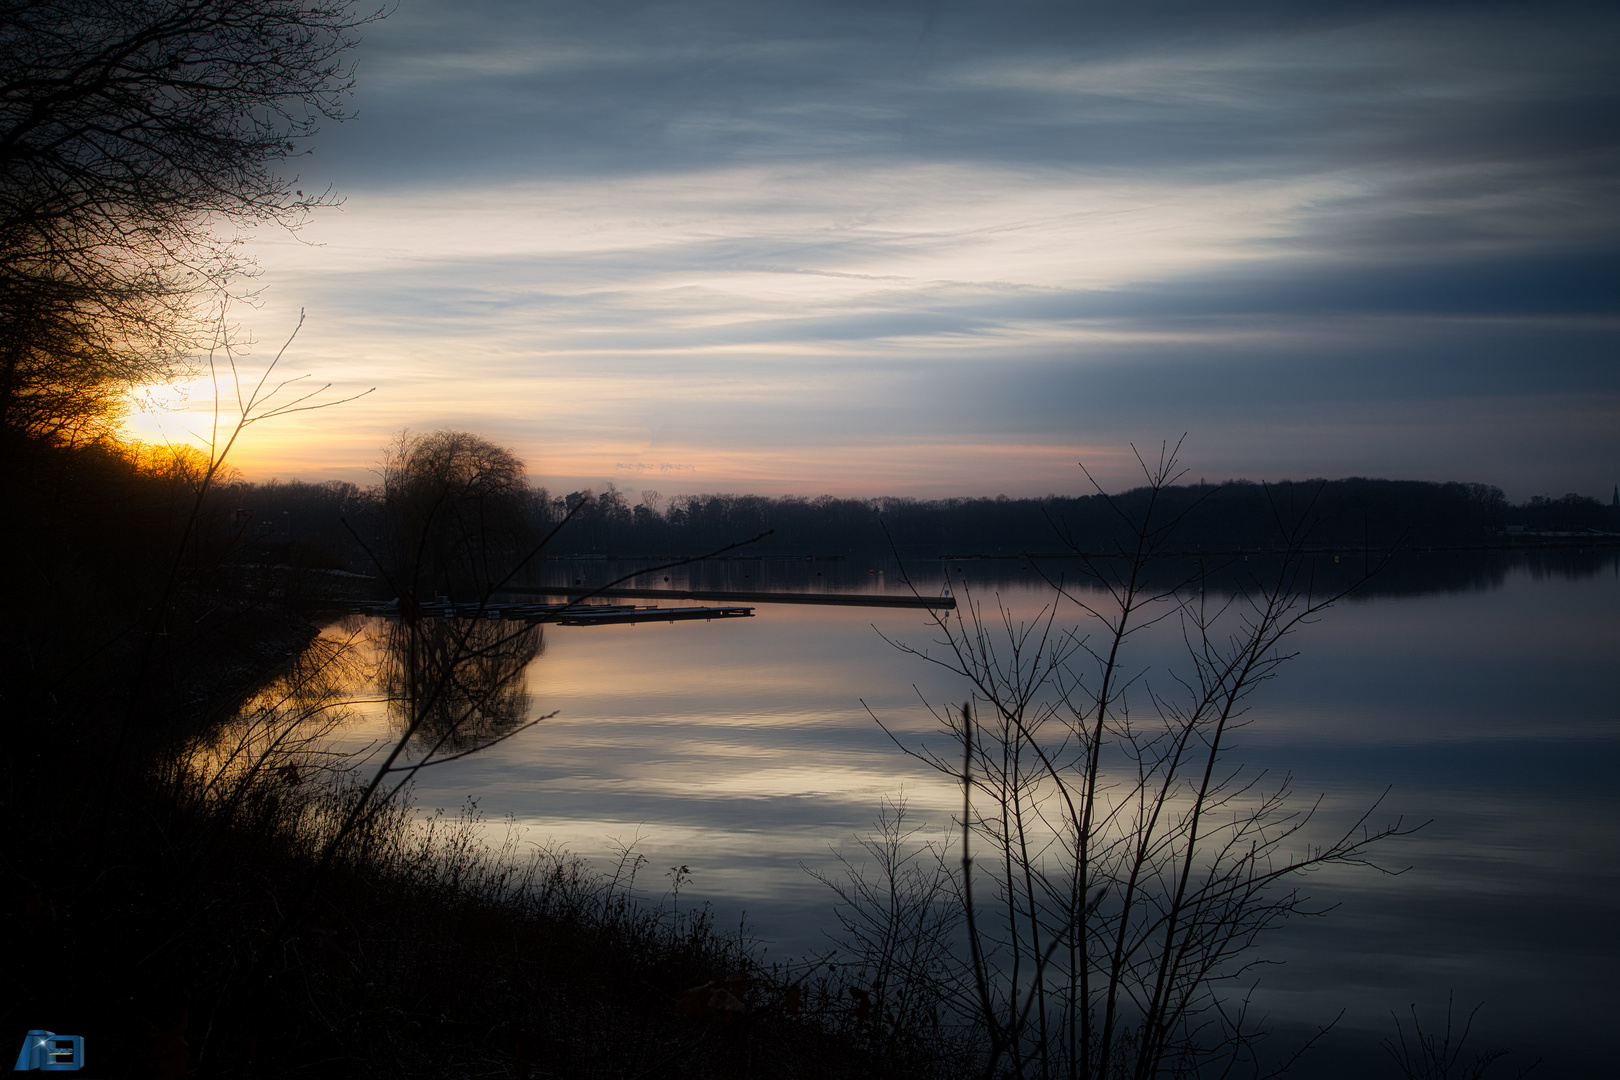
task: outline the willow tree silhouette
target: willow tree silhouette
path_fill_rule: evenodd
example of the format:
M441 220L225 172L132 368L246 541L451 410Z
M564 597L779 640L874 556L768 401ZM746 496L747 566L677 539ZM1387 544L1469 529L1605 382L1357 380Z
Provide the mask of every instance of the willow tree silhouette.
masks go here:
M523 463L509 450L470 432L442 430L428 434L400 433L383 457L380 508L383 550L378 554L405 602L437 592L455 596L483 595L493 584L508 577L517 561L527 557L537 538L524 519L528 496Z

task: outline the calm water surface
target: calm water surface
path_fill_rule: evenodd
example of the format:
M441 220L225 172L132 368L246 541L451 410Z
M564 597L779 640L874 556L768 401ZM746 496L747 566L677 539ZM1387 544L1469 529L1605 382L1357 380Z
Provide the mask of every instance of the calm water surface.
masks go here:
M1454 989L1459 1006L1487 1003L1480 1015L1490 1045L1513 1045L1515 1062L1542 1054L1548 1075L1607 1075L1617 980L1620 865L1620 560L1612 554L1550 558L1409 556L1370 593L1340 604L1293 640L1300 655L1258 693L1235 758L1274 777L1290 773L1302 804L1322 798L1312 835L1325 837L1383 799L1373 821L1433 821L1415 836L1388 843L1381 860L1401 876L1340 868L1305 880L1310 895L1336 907L1326 918L1295 921L1267 939L1256 1001L1284 1033L1345 1013L1331 1047L1305 1074L1356 1075L1392 1028L1388 1012L1415 1003L1433 1018ZM713 901L724 923L743 919L776 957L826 949L831 896L804 868L831 870L833 848L852 849L884 798L904 795L915 818L942 831L961 797L937 774L899 751L866 709L908 743L946 745L920 701L960 701L967 689L942 670L895 650L880 634L923 648L939 633L920 611L760 604L752 620L545 629L544 650L526 669L529 715L558 715L487 752L422 774L415 793L419 806L454 808L472 796L490 818L514 817L532 841L555 840L604 860L628 844L650 860L639 881L651 899L662 895L673 865L692 871L680 901ZM893 564L853 560L818 564L739 560L676 576L675 585L902 590ZM1028 568L1009 562L933 563L912 574L924 594L937 594L948 575L957 594L1033 617L1051 593ZM1176 664L1174 642L1162 634L1141 642L1132 661L1144 669ZM343 739L352 746L389 734L384 710L364 708ZM587 563L547 566L557 580L606 581L613 568Z

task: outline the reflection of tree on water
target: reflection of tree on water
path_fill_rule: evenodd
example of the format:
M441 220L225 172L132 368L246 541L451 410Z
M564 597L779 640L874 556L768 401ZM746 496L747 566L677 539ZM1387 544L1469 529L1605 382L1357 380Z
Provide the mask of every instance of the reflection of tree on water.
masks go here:
M171 782L191 781L193 794L221 800L228 806L266 792L262 785L271 772L296 784L298 775L311 769L344 768L345 756L326 747L327 740L351 716L347 704L352 689L366 679L366 668L357 646L358 635L352 632L343 637L316 636L283 669L247 695L232 714L220 722L207 724L172 747L161 766Z
M403 622L387 624L377 683L387 698L390 719L403 728L420 719L414 742L423 750L464 751L505 735L526 721L530 704L525 669L545 648L540 626L519 627L505 620L425 619L411 624Z

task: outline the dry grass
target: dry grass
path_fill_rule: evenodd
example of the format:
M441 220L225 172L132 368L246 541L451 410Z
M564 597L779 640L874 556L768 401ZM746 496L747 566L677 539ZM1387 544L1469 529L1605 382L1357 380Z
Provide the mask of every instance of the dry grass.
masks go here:
M926 1038L897 1043L832 970L762 970L739 933L720 932L706 909L681 908L637 896L635 853L605 871L556 847L528 845L514 830L494 842L475 805L425 816L398 800L367 814L343 841L309 903L299 903L319 853L354 807L360 776L321 750L323 737L342 717L325 685L342 681L345 649L323 642L245 701L232 719L178 745L152 762L145 784L109 818L101 843L89 835L97 816L70 813L72 799L41 795L27 824L49 858L10 876L9 929L32 980L5 1010L14 1022L82 1033L109 1075L672 1077L949 1075L948 1057L928 1050Z

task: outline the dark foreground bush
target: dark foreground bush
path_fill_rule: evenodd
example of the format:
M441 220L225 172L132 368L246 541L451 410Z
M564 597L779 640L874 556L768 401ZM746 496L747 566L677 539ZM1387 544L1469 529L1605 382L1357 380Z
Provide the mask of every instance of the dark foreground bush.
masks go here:
M878 1040L854 999L828 978L760 968L739 935L719 932L705 910L682 912L636 900L634 853L607 874L555 848L490 843L474 806L425 819L397 802L371 815L350 835L305 902L316 853L356 798L351 773L327 766L314 750L325 713L282 682L247 702L239 718L159 761L142 791L99 823L93 792L81 790L68 806L43 799L13 816L27 833L7 876L6 930L16 979L5 1003L6 1026L83 1034L94 1075L688 1077L940 1075L947 1072L922 1041Z

